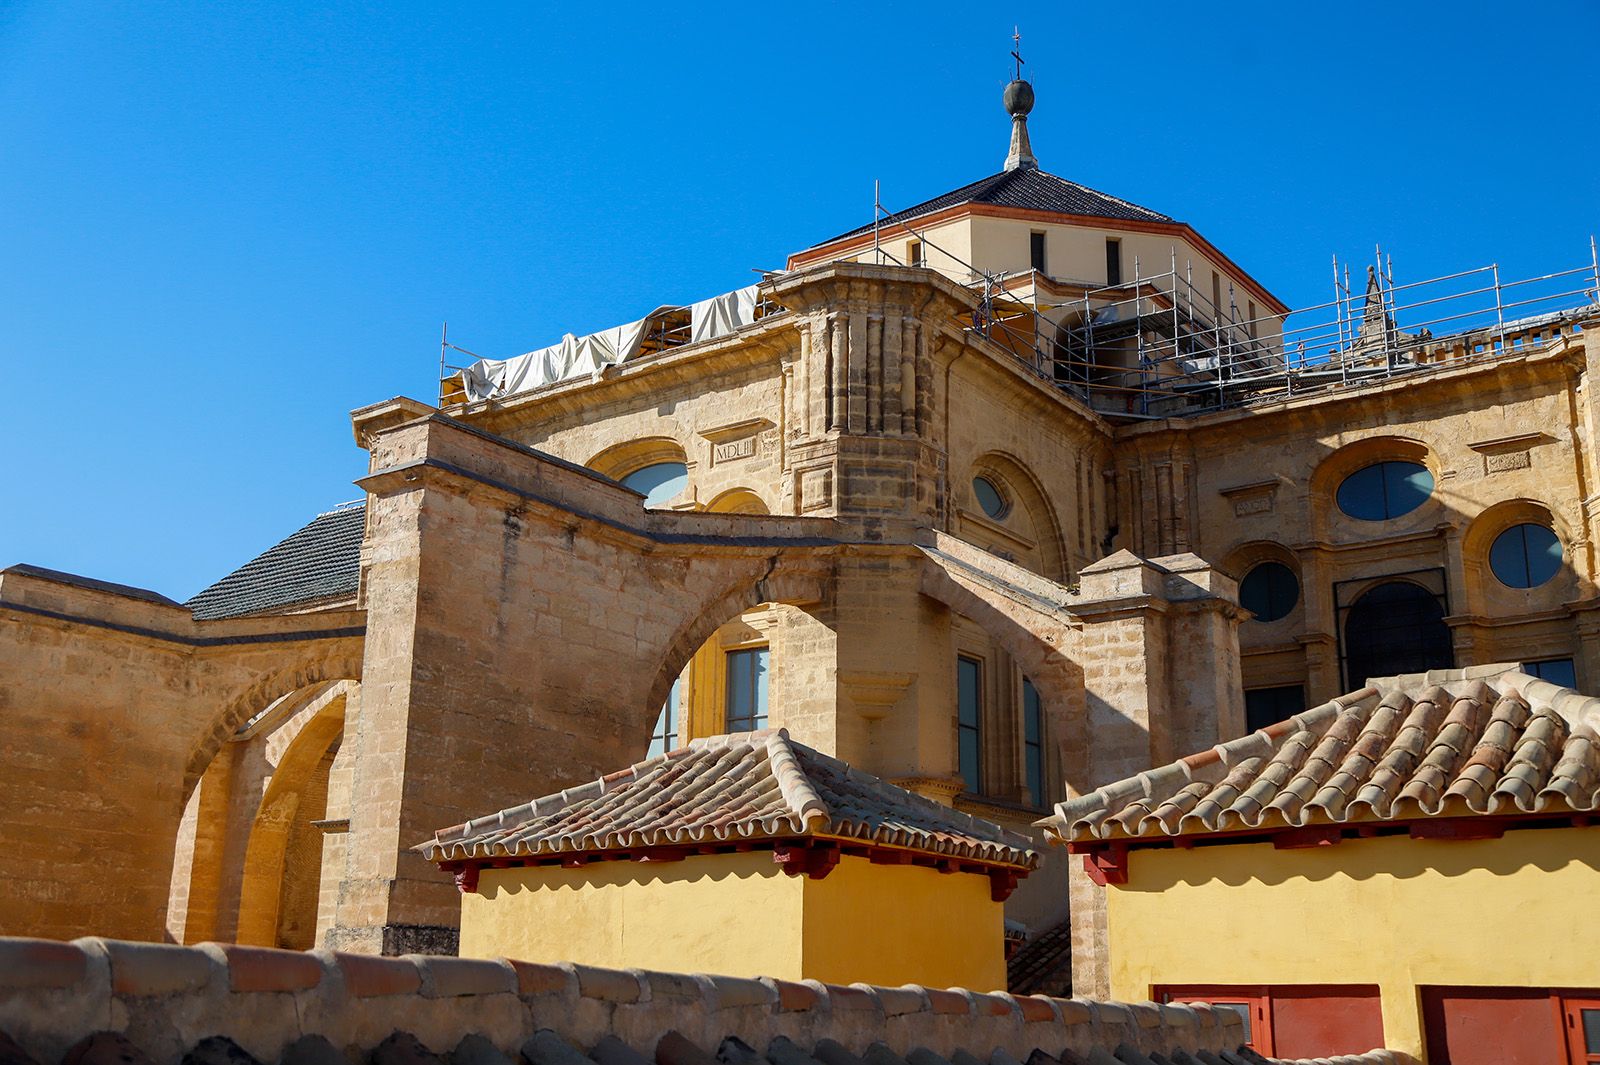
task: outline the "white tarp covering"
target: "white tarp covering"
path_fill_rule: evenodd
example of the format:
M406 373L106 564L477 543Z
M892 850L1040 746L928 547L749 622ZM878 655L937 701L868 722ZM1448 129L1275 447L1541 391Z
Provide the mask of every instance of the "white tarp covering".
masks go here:
M598 377L607 367L620 364L637 354L650 322L662 314L681 308L663 307L641 320L582 337L566 334L558 344L503 360L480 359L461 371L461 380L469 402L523 392L556 382L586 377ZM752 286L695 303L691 307L691 343L720 337L755 321L756 286Z
M609 366L619 364L637 353L650 317L580 338L567 333L558 344L504 360L480 359L462 371L463 386L469 400L473 401L526 391L559 381L599 375Z
M729 293L691 304L691 342L698 342L722 336L752 323L755 319L757 285L752 285Z

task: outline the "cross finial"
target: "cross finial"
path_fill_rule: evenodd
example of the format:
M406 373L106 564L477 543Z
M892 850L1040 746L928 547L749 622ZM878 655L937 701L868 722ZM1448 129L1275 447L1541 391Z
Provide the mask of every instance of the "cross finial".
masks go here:
M1019 27L1014 26L1013 39L1014 45L1014 49L1010 54L1016 62L1015 71L1015 80L1021 80L1021 67L1025 62L1020 55L1020 32Z

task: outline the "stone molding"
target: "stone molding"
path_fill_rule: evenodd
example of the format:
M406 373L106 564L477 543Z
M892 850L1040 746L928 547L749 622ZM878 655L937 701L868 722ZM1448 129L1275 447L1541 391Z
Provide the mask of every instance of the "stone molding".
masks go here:
M1244 1037L1237 1015L1202 1004L1118 1003L919 987L891 988L596 968L582 965L422 956L384 958L323 951L299 952L209 943L190 947L89 938L74 942L0 937L0 1027L37 1061L54 1061L93 1032L117 1031L157 1063L176 1062L201 1039L222 1035L263 1061L277 1061L285 1046L305 1036L321 1036L337 1047L372 1048L396 1032L409 1032L435 1053L446 1054L466 1036L477 1035L514 1056L525 1041L546 1028L574 1045L590 1047L611 1036L651 1060L668 1031L713 1048L732 1035L760 1047L781 1036L807 1048L828 1038L859 1055L877 1042L902 1055L920 1046L946 1057L961 1049L988 1061L995 1050L1025 1061L1036 1048L1052 1054L1124 1047L1157 1052L1235 1049Z

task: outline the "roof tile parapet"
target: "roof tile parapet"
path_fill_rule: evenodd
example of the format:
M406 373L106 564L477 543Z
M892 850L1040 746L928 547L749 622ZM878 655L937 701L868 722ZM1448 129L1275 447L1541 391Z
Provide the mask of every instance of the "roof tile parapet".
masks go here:
M197 1031L225 1039L262 1062L278 1061L285 1047L311 1036L336 1046L370 1049L399 1033L410 1033L428 1053L444 1056L470 1035L513 1057L539 1032L583 1056L602 1043L653 1060L668 1031L712 1055L730 1038L760 1049L784 1038L808 1058L824 1040L855 1057L958 1058L1028 1060L1036 1050L1052 1058L1126 1045L1145 1052L1234 1048L1243 1040L1237 1017L1213 1028L1195 1023L1187 1007L1110 1008L1102 1004L954 990L804 983L428 956L383 958L318 951L300 953L207 945L191 947L86 939L68 944L0 937L0 1028L37 1062L54 1062L96 1031L118 1031L154 1063L178 1062L194 1045Z

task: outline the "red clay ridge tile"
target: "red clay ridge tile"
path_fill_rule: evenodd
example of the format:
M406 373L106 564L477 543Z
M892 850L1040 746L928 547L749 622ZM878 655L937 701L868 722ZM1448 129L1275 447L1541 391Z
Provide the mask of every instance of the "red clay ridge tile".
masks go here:
M1033 996L1016 996L1014 999L1025 1022L1055 1022L1058 1018L1056 1008L1048 998Z
M518 991L520 995L540 995L566 992L572 984L574 976L566 970L556 966L513 960L508 960L516 976Z
M230 990L234 992L290 992L310 989L320 985L324 967L316 956L304 952L271 948L218 943L209 945L222 954L228 969Z
M0 937L0 987L15 988L27 987L60 988L76 986L87 977L88 958L84 950L74 944L35 939Z
M818 992L811 987L803 984L773 979L772 983L778 994L778 1006L781 1011L800 1011L814 1009L820 1000Z
M874 1010L879 1007L874 994L860 988L833 984L823 984L831 1008L835 1010Z
M353 997L361 998L390 996L417 992L421 986L421 974L416 965L401 959L334 952L333 956L343 976L347 992Z
M972 1005L966 996L952 990L924 988L924 993L927 997L931 1011L936 1014L949 1015L966 1015L972 1013Z

